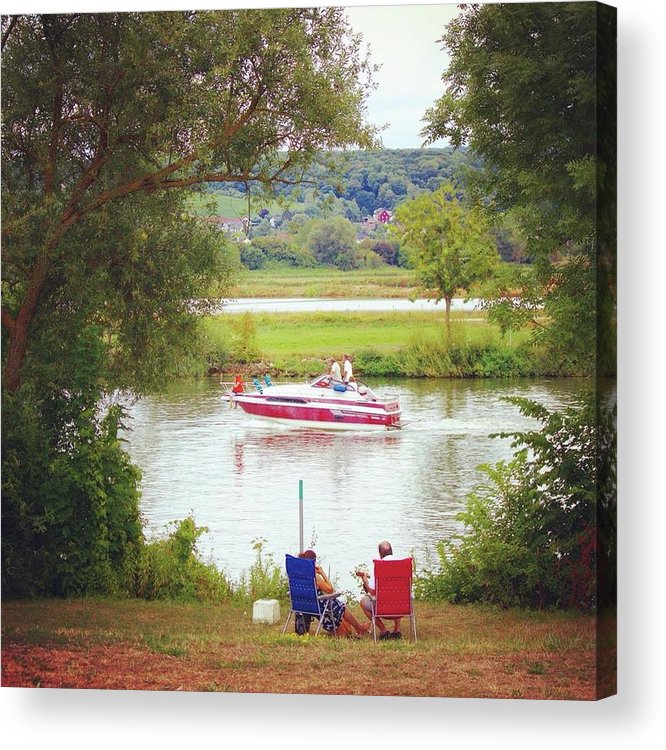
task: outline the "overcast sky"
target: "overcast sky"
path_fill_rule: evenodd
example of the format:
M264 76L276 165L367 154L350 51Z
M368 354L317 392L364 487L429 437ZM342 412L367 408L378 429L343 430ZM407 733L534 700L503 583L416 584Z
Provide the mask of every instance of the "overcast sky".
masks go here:
M373 61L382 66L375 78L379 86L372 94L368 103L368 118L372 124L389 126L382 134L383 145L388 148L416 148L422 146L423 138L418 135L423 125L422 119L425 112L443 93L442 74L448 64L448 57L437 40L442 37L447 23L460 12L456 4L426 5L408 5L348 7L348 16L355 30L361 33L370 47ZM433 145L446 145L442 142Z

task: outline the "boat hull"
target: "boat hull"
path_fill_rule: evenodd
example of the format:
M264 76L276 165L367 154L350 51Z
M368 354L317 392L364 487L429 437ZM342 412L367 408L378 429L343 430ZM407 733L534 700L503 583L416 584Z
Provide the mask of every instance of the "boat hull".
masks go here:
M262 385L256 378L253 382L255 391L248 391L238 377L232 387L228 387L224 398L230 401L232 407L239 407L248 414L283 424L310 429L335 430L395 430L401 428L401 411L399 400L395 397L380 399L364 384L356 382L352 385L335 380L329 375L323 375L310 383L303 385L290 384L284 385L275 385L269 381Z
M284 424L311 429L340 430L375 430L400 429L400 412L399 405L387 410L382 404L323 403L319 402L286 403L282 401L266 399L249 395L234 397L234 402L248 414Z
M374 424L354 423L320 422L315 422L311 420L305 420L277 417L265 417L261 415L254 415L259 416L267 422L290 427L297 429L329 431L347 431L378 432L392 430L397 430L401 428L401 424L397 423L391 426L387 426Z

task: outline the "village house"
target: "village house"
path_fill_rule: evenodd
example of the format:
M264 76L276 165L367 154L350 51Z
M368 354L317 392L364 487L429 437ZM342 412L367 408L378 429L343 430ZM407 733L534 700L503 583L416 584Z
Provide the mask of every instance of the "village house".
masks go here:
M218 229L226 234L238 237L247 233L247 218L217 216L213 216L206 219Z
M376 229L378 225L388 223L392 220L393 216L392 212L384 208L379 208L373 212L372 216L367 216L363 217L363 224L366 229L371 230Z

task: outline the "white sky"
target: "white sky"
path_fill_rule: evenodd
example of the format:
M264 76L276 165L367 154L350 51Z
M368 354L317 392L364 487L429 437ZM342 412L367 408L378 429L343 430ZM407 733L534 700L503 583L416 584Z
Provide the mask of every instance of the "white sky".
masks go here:
M448 64L448 57L438 40L442 37L447 23L460 12L456 4L428 5L389 5L352 7L348 8L348 16L355 30L361 33L370 47L373 62L382 66L375 78L379 87L371 94L368 104L368 118L372 124L389 126L382 134L383 145L388 148L416 148L422 146L423 138L419 136L424 113L443 93L442 75ZM433 145L445 145L441 142Z

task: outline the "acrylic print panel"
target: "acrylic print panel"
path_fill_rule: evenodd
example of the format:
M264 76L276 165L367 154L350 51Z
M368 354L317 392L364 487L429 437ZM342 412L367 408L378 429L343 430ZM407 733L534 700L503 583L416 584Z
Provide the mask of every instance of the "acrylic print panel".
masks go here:
M616 505L615 454L615 9L585 2L507 4L244 9L3 17L3 323L2 686L207 692L595 700L615 693ZM402 578L390 557L412 561ZM288 578L285 556L297 558Z

